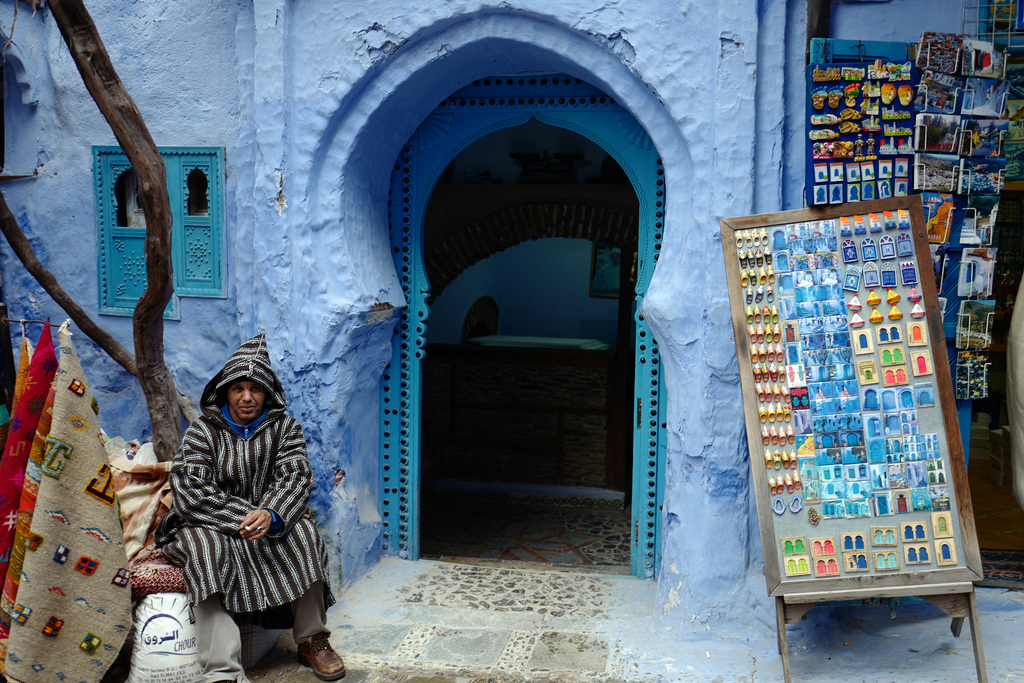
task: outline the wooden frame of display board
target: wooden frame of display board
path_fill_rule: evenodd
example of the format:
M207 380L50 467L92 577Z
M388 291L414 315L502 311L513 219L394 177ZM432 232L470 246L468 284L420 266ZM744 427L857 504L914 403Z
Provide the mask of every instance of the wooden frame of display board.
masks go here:
M753 483L769 595L776 599L779 647L787 683L791 678L785 624L795 622L818 602L920 596L953 617L952 632L959 636L964 618L970 619L978 681L987 681L973 582L983 577L941 318L920 196L913 196L724 219L720 221Z

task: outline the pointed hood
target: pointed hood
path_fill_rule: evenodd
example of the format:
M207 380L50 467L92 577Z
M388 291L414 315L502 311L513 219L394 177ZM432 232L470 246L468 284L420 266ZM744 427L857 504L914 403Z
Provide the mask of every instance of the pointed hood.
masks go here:
M231 356L220 371L207 384L202 394L200 403L204 413L212 409L219 412L219 407L225 404L227 389L235 382L248 380L258 382L267 390L265 405L268 409L284 408L286 402L283 387L272 368L264 333L260 334L244 342Z

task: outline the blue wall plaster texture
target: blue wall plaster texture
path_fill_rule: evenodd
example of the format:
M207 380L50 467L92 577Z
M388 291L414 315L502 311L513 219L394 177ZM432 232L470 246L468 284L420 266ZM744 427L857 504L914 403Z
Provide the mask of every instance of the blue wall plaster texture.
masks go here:
M393 321L365 322L373 303L405 304L390 256L387 225L389 175L404 142L444 96L480 77L526 70L560 71L586 80L616 98L645 127L664 161L667 189L664 247L643 309L661 347L667 400L668 462L665 487L663 564L657 593L666 623L715 623L767 605L749 483L736 365L717 218L802 206L804 3L794 0L741 1L514 0L498 4L461 0L439 3L248 0L214 4L185 0L171 5L138 2L97 4L94 17L115 63L159 144L223 145L227 162L225 222L228 290L226 299L181 299L181 320L165 326L166 358L182 392L194 397L241 339L265 330L293 412L305 427L318 484L313 504L345 583L363 575L379 557L377 383L389 355ZM88 311L96 312L95 236L90 144L114 144L45 9L32 18L22 10L8 56L17 97L6 113L8 129L16 131L4 172L41 171L35 180L5 184L4 193L44 262ZM79 336L79 351L102 406L105 429L130 438L148 434L142 396L133 380ZM13 317L64 319L63 314L3 248L0 270ZM101 316L101 323L130 348L130 319ZM876 21L849 19L842 28L871 36ZM901 9L930 7L926 0L894 0ZM0 24L10 30L10 6Z

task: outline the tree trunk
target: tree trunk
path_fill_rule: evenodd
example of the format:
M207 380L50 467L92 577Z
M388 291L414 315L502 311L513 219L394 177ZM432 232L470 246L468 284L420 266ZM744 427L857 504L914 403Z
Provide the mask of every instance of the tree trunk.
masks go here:
M166 172L162 157L147 128L140 112L115 71L94 23L81 0L49 0L48 5L86 86L130 161L138 179L138 194L146 221L145 250L147 285L136 306L133 317L134 339L139 380L146 398L153 431L154 448L159 460L170 459L180 443L181 427L177 414L177 395L172 377L163 359L163 314L173 292L171 254L172 217L166 185Z
M6 202L5 198L0 192L0 229L27 270L43 288L68 314L81 331L104 350L108 355L134 377L138 375L135 356L88 316L85 312L63 288L53 274L43 266ZM178 411L190 423L200 415L191 400L179 393L177 397Z

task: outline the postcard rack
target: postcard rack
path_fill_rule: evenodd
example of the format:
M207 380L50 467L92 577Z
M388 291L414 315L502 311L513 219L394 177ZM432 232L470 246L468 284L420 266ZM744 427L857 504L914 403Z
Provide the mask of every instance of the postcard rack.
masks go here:
M987 681L973 582L983 578L952 385L920 196L912 196L720 220L750 459L768 592L776 600L778 640L786 681L791 677L785 624L795 622L818 602L920 595L953 618L952 631L958 636L965 618L970 620L978 681Z

